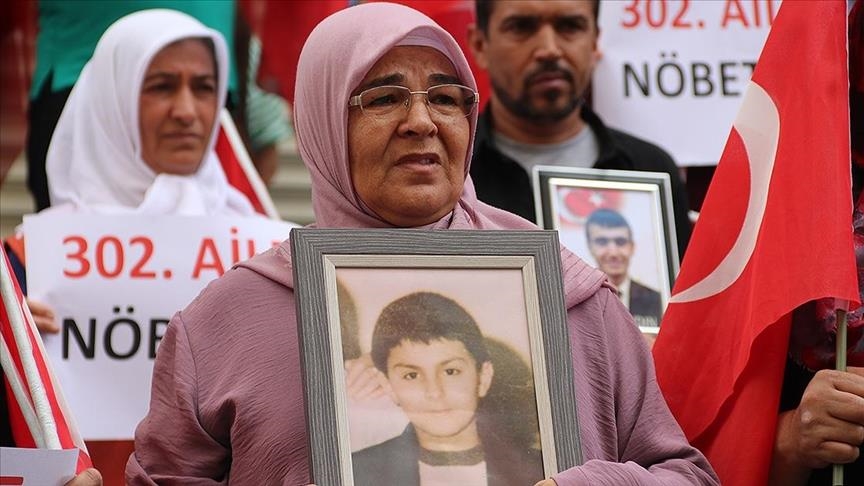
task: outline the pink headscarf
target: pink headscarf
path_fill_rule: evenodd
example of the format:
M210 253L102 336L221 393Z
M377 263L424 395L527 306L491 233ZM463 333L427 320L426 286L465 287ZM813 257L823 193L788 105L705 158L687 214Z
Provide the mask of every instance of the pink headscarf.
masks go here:
M475 79L461 50L450 34L425 15L406 6L376 2L352 7L338 12L325 19L312 31L303 48L298 63L294 111L295 130L300 153L311 175L313 207L318 228L380 228L393 226L367 209L354 189L349 170L347 133L349 96L379 59L395 46L407 45L432 47L446 56L453 65L462 83L476 90ZM439 229L538 229L535 225L513 214L492 207L478 200L468 173L478 114L476 109L470 117L470 138L465 167L466 180L461 196L452 212L427 228ZM583 300L595 292L603 283L605 276L562 247L562 264L564 269L565 293L568 307Z

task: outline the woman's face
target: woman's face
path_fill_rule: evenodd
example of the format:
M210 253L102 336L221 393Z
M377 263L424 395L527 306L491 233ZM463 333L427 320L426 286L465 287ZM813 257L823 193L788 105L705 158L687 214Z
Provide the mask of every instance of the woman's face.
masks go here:
M400 108L381 116L365 113L357 106L349 109L348 130L349 162L353 185L362 201L383 220L400 227L414 227L433 223L452 211L462 192L470 132L469 118L461 116L449 118L430 110L423 95L413 95L409 109ZM413 91L420 91L436 85L460 82L452 65L445 56L431 47L400 46L392 49L374 65L352 95L356 95L368 88L381 85L405 86Z
M157 173L188 175L195 173L203 160L217 112L218 89L214 57L211 48L201 39L186 39L168 45L158 52L149 65L143 80L139 101L139 121L141 136L141 155L146 164Z

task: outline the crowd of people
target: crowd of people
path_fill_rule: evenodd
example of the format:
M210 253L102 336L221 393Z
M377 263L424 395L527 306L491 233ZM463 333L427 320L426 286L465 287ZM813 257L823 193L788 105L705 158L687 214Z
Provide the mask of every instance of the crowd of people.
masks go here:
M685 187L673 158L657 145L605 125L586 101L592 72L599 57L598 0L515 1L475 0L476 21L467 32L471 55L488 74L493 92L482 111L474 75L454 36L425 15L399 3L369 2L343 9L321 21L307 39L298 61L292 125L299 153L311 177L315 228L411 228L445 230L534 230L536 210L530 172L537 164L668 173L671 182L679 255L686 251L691 231ZM537 486L615 484L711 485L721 483L705 455L688 442L657 385L651 351L638 326L658 327L663 317L660 294L631 278L627 268L635 246L628 221L612 209L600 209L585 220L586 239L598 270L562 245L560 256L582 464L559 471L545 468L538 442L502 440L498 426L483 417L484 401L498 376L484 327L454 296L415 291L391 302L377 315L368 357L358 349L344 354L354 373L368 376L376 397L387 395L408 420L398 436L352 453L355 484L533 484ZM215 151L219 110L229 103L233 63L229 37L207 22L216 11L183 13L180 8L117 13L78 70L61 70L62 51L50 50L52 67L36 73L28 150L31 189L43 213L260 217L246 196L229 184ZM291 241L283 242L239 264L214 281L171 319L154 360L149 410L135 431L134 443L114 444L68 484L75 486L106 484L308 484L314 482L307 419L314 412L305 405ZM811 337L807 324L831 321L830 312L816 302L797 310L771 471L774 484L814 484L829 464L847 464L847 485L864 478L864 367L853 359L849 371L830 371L832 360L814 360L813 352L834 339L830 332ZM288 133L282 116L247 113L252 131L267 139L253 144L263 176L272 175L272 142ZM861 153L853 150L859 285L862 278ZM21 232L3 241L18 279L26 289L27 271ZM27 302L42 333L59 331L50 304L31 299ZM860 310L850 317L850 350L864 345ZM863 92L860 61L851 71L853 97ZM13 430L0 426L1 445L16 445ZM57 117L56 129L43 112L47 102ZM106 471L117 467L122 454L123 480ZM271 100L270 112L286 109L280 100ZM254 64L246 72L244 86L254 81ZM46 13L70 8L47 2ZM47 149L40 163L37 144ZM850 60L862 52L853 44ZM357 335L343 323L342 334Z

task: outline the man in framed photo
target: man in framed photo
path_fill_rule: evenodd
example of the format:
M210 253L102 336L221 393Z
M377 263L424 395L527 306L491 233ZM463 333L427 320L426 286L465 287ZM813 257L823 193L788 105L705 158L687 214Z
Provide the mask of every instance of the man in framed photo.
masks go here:
M482 403L492 384L494 369L481 332L473 317L456 301L434 292L416 292L392 301L382 312L373 331L371 356L376 368L385 375L393 401L403 410L410 422L401 435L352 454L355 485L392 484L420 486L430 484L509 485L533 484L544 478L540 453L532 444L517 444L500 438L495 425L483 420Z
M659 292L633 279L628 272L635 249L631 227L620 213L611 209L601 208L592 212L586 220L585 227L589 251L597 263L598 268L607 274L618 290L619 296L634 318L636 324L642 327L659 327L662 311L661 297Z
M679 257L683 257L691 232L686 191L677 167L670 155L658 146L623 132L607 127L585 102L593 70L600 57L598 46L598 28L599 0L537 0L527 1L475 0L476 24L469 27L469 45L478 65L488 73L492 88L491 97L478 122L470 173L479 200L537 222L531 180L531 169L538 164L588 168L664 172L670 175Z

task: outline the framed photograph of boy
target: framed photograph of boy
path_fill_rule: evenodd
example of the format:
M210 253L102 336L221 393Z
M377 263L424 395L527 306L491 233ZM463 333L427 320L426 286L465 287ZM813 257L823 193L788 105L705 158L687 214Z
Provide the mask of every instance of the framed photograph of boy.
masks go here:
M656 334L678 270L678 254L669 175L663 173L543 166L536 166L533 173L538 223L544 228L558 230L562 244L594 266L605 272L618 289L622 300L630 311L643 333Z
M317 486L456 484L530 485L582 462L561 272L558 234L552 231L495 231L367 230L297 228L291 231L293 267L310 444L312 480Z

